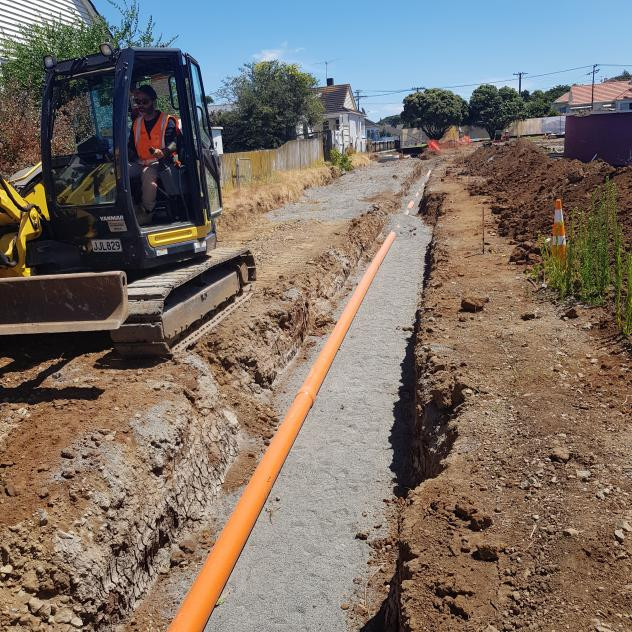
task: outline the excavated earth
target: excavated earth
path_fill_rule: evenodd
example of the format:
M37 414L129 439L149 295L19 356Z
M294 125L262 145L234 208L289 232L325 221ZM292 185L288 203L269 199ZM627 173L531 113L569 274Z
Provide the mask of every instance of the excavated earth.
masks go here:
M566 630L603 632L632 630L632 359L621 338L600 327L602 311L578 306L571 312L542 295L511 256L515 245L501 234L531 237L550 223L550 212L535 220L536 208L551 208L554 197L567 190L569 170L579 168L572 162L556 160L553 174L541 171L538 180L549 192L545 197L529 168L536 163L552 166L541 152L522 141L512 146L484 148L466 157L448 156L434 172L420 209L435 226L428 268L414 333L415 340L411 371L416 395L410 417L410 448L399 457L408 465L400 471L391 506L391 537L371 542L375 551L369 583L359 592L353 628L369 632ZM581 165L593 186L603 181L604 165ZM505 198L505 216L490 213L500 192ZM620 201L624 214L631 205L627 193ZM588 184L577 200L590 198ZM491 200L472 191L492 193ZM615 174L628 179L628 169Z
M330 327L332 308L343 285L361 258L374 249L388 215L423 168L419 160L403 160L397 163L375 164L343 176L330 185L309 190L304 199L276 216L252 214L222 236L225 243L244 243L253 250L258 266L258 279L252 298L191 348L168 361L134 363L117 358L104 335L74 335L3 339L0 362L0 630L108 630L119 626L161 575L188 562L196 547L189 535L214 518L217 499L239 486L252 469L278 421L269 402L276 382L308 337ZM149 630L149 623L131 623Z

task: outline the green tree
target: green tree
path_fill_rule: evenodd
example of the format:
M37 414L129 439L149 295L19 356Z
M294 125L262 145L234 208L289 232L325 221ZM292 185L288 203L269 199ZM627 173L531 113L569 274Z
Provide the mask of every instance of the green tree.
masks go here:
M604 80L605 82L620 81L628 81L632 80L632 74L626 70L623 71L623 72L618 75L608 78Z
M412 127L421 128L430 139L440 139L452 125L459 125L467 115L467 103L459 96L448 90L434 88L411 94L404 98L404 107L401 118Z
M401 117L400 113L395 115L384 117L377 122L378 125L389 125L395 127L401 123L402 123Z
M317 81L312 75L301 71L298 65L284 63L276 60L245 64L239 75L225 79L219 95L236 106L234 110L216 115L213 120L224 127L223 136L225 148L229 151L255 150L265 148L274 148L296 137L296 130L300 125L314 126L322 120L323 106L316 91Z
M558 98L567 92L571 89L570 85L563 84L559 84L549 89L544 92L545 97L551 104Z
M42 24L34 24L25 27L21 30L22 42L5 38L0 41L0 56L7 60L2 65L0 76L0 87L18 88L39 102L41 95L44 74L43 61L44 55L54 55L58 60L79 57L98 52L100 43L108 41L118 47L139 46L168 46L173 40L163 41L162 35L154 36L155 23L150 15L144 27L140 28L139 0L125 0L123 4L111 3L120 12L121 20L118 25L108 24L101 16L88 25L78 19L75 23L69 24L64 23L58 18L54 18Z
M491 84L483 84L474 90L471 96L469 105L470 121L485 128L492 139L496 130L502 130L514 120L526 118L525 104L515 89L505 86L499 89Z

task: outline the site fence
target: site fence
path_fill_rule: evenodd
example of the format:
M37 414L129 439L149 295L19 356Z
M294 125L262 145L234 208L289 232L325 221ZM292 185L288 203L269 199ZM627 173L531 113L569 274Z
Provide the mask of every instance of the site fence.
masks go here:
M399 139L394 139L390 140L367 140L367 152L376 152L392 150L399 149L400 143Z
M530 118L523 120L515 121L508 126L507 131L510 136L523 136L553 134L554 135L564 135L565 131L565 127L566 115L556 116Z
M221 180L223 189L237 188L246 183L256 180L263 180L269 177L275 172L306 168L324 160L323 143L321 137L306 139L301 139L290 141L275 149L242 152L226 153L221 156Z

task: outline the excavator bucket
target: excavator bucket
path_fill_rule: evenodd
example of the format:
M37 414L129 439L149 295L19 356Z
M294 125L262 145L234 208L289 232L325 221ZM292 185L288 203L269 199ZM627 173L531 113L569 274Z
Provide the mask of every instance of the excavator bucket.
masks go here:
M128 300L125 273L120 270L100 273L84 273L49 275L0 279L0 335L74 332L79 331L112 330L119 328L128 316Z

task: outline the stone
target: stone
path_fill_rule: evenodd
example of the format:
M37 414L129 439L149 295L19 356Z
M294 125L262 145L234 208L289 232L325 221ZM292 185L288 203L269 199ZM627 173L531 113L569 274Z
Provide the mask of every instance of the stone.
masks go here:
M565 463L569 461L571 456L570 451L566 448L562 446L555 446L552 450L549 456L551 460L556 462Z
M44 526L48 524L48 516L47 512L43 509L39 508L37 511L39 525Z
M564 528L562 532L565 536L570 537L574 537L578 536L580 532L577 529L568 527L570 528Z
M35 571L31 569L26 572L22 577L22 587L28 592L34 593L39 591L40 587L40 584Z
M486 300L482 298L473 296L464 296L461 300L461 309L462 311L475 313L483 310L486 302Z
M521 314L520 318L524 321L527 321L535 319L538 317L536 313L536 312L529 311Z
M615 529L614 532L614 536L617 541L621 544L623 544L625 539L625 532L621 529Z
M578 318L579 315L576 308L572 307L568 309L562 314L562 317L569 319L574 319Z
M350 604L346 602L344 602L340 604L340 608L344 610L348 610L350 606Z
M44 604L44 602L36 597L29 598L29 600L27 605L31 613L35 615L39 612Z
M58 610L54 617L54 622L57 624L69 624L75 618L72 610L68 608L63 608Z
M475 558L484 561L489 561L489 562L498 560L499 554L498 547L492 544L486 543L481 543L477 545L476 549L473 554Z
M368 539L368 534L365 532L359 532L355 534L355 539L362 540L364 541Z
M588 470L576 470L576 476L579 480L584 481L584 482L589 480L591 476L591 472Z
M184 553L191 554L196 550L196 544L194 540L190 538L185 539L179 544L180 548Z
M14 485L11 484L11 483L7 483L9 484L6 484L4 490L6 495L10 497L14 497L18 495L18 492Z
M73 459L77 456L76 455L73 450L68 449L65 449L61 450L61 456L66 459Z
M70 624L74 627L76 628L80 628L83 626L83 622L79 617L75 616L70 620Z

